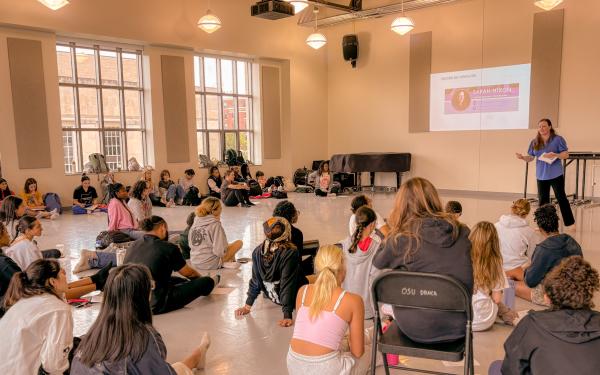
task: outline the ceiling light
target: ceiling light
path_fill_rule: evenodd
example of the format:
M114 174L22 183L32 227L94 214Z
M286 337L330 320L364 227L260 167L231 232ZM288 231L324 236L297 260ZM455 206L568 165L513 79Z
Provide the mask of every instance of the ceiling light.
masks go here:
M208 9L206 14L198 20L197 26L204 31L210 34L216 31L221 28L221 22L219 18L211 13L210 9Z
M306 42L309 46L315 49L318 49L324 46L327 42L327 38L323 34L318 32L318 15L319 9L315 6L313 10L315 17L315 25L314 32L307 37Z
M396 32L400 35L404 35L409 32L414 28L414 23L411 18L405 16L404 11L404 1L402 1L402 16L394 19L390 27L392 31Z
M299 14L301 12L306 8L307 8L309 4L308 3L306 0L283 0L290 3L294 6L294 12L295 14Z
M552 9L557 6L564 1L562 0L538 0L534 2L535 5L540 8L547 11Z
M47 7L55 11L69 4L69 0L37 0L41 3Z

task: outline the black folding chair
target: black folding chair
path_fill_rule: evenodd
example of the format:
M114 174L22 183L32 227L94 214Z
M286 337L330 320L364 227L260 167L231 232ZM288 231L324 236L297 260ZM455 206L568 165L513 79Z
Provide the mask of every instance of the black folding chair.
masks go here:
M387 360L387 354L392 354L454 362L464 360L464 375L474 375L472 339L472 315L471 294L461 282L452 277L438 274L401 271L394 270L379 275L372 284L372 295L375 313L375 325L373 330L371 374L375 375L376 357L378 350L382 353L386 375L389 375L389 367L410 371L433 374L449 374L428 370L411 368L402 366L389 366ZM452 342L436 344L424 344L415 342L402 333L395 322L383 333L379 309L380 304L388 304L398 308L421 310L431 310L451 312L463 312L466 316L465 338Z

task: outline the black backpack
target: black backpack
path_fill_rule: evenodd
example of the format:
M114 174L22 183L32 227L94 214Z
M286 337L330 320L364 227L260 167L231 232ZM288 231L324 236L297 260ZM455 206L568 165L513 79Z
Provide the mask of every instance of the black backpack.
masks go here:
M191 186L186 194L183 199L182 205L187 206L196 206L200 204L202 199L200 198L199 194L199 190L195 186Z
M308 175L309 175L311 171L306 168L300 168L295 171L295 173L294 171L293 182L296 186L301 185L308 185Z
M248 181L248 185L250 189L249 191L249 195L252 196L259 196L263 194L262 189L257 181L253 179L251 179Z
M96 249L104 249L112 243L121 243L133 241L131 237L124 233L120 231L116 230L117 231L104 231L100 232L96 239Z

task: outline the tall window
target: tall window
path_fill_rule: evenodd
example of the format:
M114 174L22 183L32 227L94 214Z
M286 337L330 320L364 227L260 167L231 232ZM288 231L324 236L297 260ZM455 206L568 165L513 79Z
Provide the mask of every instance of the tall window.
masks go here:
M252 90L251 63L245 60L240 60L232 58L204 56L195 56L194 60L195 84L196 121L198 153L207 155L212 159L223 160L225 150L232 149L241 151L245 159L254 160L254 130L252 118L253 98Z
M65 173L74 173L81 172L91 153L101 153L105 155L110 170L127 169L128 158L135 157L140 164L146 164L145 127L143 105L142 52L138 50L127 50L96 45L62 44L56 45L58 68Z

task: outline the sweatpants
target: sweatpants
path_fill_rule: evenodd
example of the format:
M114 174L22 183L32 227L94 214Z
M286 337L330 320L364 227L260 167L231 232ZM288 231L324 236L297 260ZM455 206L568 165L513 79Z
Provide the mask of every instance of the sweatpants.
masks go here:
M247 190L237 189L234 189L230 190L227 196L223 199L223 204L224 202L225 206L231 207L236 206L240 203L245 203L249 202L249 197L248 192Z
M215 284L213 279L209 277L200 277L196 279L188 280L176 277L172 277L167 294L163 301L158 301L153 308L153 314L162 314L182 308L200 296L206 296L210 294L214 288Z

